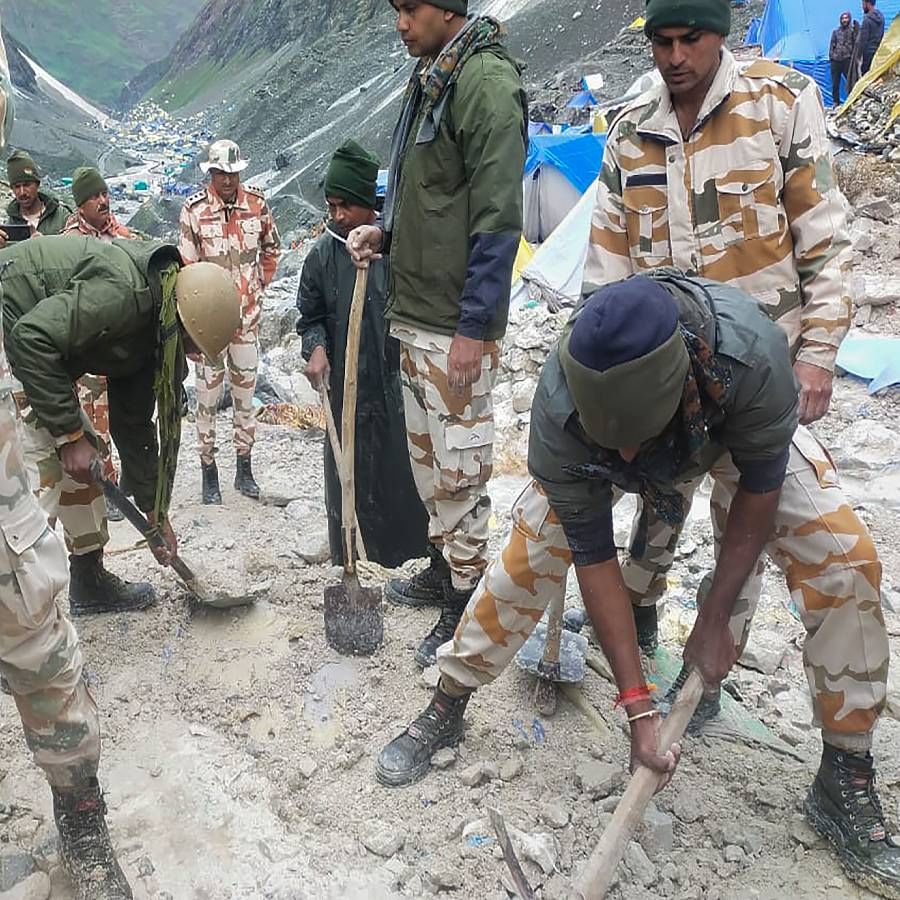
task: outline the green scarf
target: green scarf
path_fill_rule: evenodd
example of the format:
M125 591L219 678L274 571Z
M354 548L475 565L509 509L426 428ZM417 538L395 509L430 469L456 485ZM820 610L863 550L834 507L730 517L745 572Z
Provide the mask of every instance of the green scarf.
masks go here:
M181 409L179 361L183 358L182 336L177 312L176 283L180 266L173 263L159 273L162 297L160 317L160 346L154 388L157 401L157 421L159 440L158 469L154 512L158 528L167 520L177 466L181 435Z

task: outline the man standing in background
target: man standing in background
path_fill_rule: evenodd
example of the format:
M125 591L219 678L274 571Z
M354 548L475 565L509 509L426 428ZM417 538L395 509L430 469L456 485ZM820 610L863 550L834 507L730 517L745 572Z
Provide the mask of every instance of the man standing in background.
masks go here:
M202 499L204 504L221 504L222 500L215 457L216 415L224 384L226 356L233 403L233 431L236 456L235 488L248 497L258 500L260 491L252 473L251 456L255 438L253 403L259 360L258 335L263 293L274 277L280 253L280 238L273 218L262 191L242 184L240 174L248 165L237 144L229 140L219 140L210 145L207 160L199 164L210 180L207 186L187 199L181 213L179 250L186 265L205 260L221 266L232 276L242 301L242 325L222 356L214 360L204 359L196 366L198 407L197 412L198 441L202 471Z
M858 32L858 23L853 23L850 11L841 14L838 28L833 30L830 41L829 56L831 72L832 90L832 107L838 107L841 103L840 87L842 75L846 84L849 84L850 67Z
M861 74L864 75L870 70L873 58L884 36L885 22L884 16L876 6L876 0L863 0L862 4L863 14L863 19L859 32L859 55L861 62Z
M391 281L387 313L392 335L400 340L407 435L414 479L429 516L429 537L435 549L429 569L409 581L392 581L384 593L397 602L418 604L443 597L441 617L415 653L420 666L434 664L436 648L450 638L487 564L488 526L492 507L486 487L492 473L494 428L492 390L499 366L500 342L506 331L512 269L522 231L522 177L527 141L527 102L518 66L503 47L501 25L489 17L466 18L468 0L390 0L397 12L397 30L410 55L419 59L409 83L400 120L394 132L383 227L367 224L351 232L347 243L355 262L363 266L382 253L390 253Z
M39 234L47 236L61 233L72 210L51 193L41 190L41 173L31 156L25 150L16 150L10 156L7 162L7 179L15 197L8 205L6 210L10 223L20 225L26 224L30 226L33 234ZM0 230L0 249L6 245L6 235Z

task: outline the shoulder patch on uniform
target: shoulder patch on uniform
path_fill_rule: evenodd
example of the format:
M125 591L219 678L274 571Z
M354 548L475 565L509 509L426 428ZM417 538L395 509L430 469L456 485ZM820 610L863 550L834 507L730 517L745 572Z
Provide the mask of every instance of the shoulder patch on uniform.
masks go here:
M245 192L253 195L265 200L265 195L263 190L254 186L247 185L243 185Z
M771 79L783 85L794 92L799 92L805 89L812 81L809 77L796 69L781 65L772 61L764 59L758 59L752 61L741 70L741 74L745 77L753 79Z
M185 206L191 206L205 199L207 195L207 190L204 188L188 196L185 201Z

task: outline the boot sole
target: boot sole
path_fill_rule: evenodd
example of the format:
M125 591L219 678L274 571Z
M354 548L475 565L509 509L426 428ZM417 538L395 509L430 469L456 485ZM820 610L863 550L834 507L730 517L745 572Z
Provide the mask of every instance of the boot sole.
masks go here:
M389 772L383 769L378 761L375 766L376 778L382 785L390 787L401 787L413 784L421 780L432 769L431 760L435 752L448 747L456 747L464 740L464 734L454 738L452 738L436 743L430 756L423 762L404 773Z
M73 608L70 600L70 615L75 618L93 615L113 614L143 611L153 606L157 601L157 597L151 597L145 602L128 606L120 606L111 608L104 606L81 606Z
M850 880L880 896L894 900L900 900L900 884L894 885L885 884L879 877L867 869L862 861L846 857L840 830L828 817L821 813L808 794L803 806L805 816L814 829L831 844L841 868Z
M429 607L440 608L443 604L443 595L434 599L418 598L411 598L398 592L390 586L389 582L383 586L383 595L386 600L396 605L403 606L409 608L422 608Z

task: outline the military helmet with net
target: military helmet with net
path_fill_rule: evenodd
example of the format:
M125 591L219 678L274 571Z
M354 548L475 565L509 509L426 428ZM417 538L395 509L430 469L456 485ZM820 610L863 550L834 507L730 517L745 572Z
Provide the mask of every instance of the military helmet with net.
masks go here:
M196 346L210 359L216 359L230 342L241 323L239 295L232 279L221 266L208 262L198 262L180 269L176 284L176 298L179 317L188 335Z

